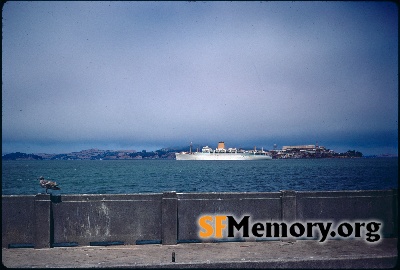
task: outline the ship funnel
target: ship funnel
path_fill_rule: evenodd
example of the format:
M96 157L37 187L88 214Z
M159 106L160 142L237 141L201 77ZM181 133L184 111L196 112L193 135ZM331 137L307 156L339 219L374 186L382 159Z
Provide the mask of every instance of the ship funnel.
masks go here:
M218 145L218 147L216 148L221 149L225 149L225 147L224 142L219 142Z

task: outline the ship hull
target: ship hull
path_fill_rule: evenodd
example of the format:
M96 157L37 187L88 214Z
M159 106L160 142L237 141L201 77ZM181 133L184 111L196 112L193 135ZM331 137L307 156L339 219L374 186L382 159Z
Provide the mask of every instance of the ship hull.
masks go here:
M272 157L267 155L254 154L250 153L208 153L197 152L193 153L176 153L176 160L267 160L272 159Z

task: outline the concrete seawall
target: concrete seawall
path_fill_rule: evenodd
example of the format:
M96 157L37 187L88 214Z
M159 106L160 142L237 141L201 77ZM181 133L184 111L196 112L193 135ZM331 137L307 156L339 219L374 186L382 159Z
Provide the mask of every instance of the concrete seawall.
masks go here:
M372 220L381 221L383 225L381 232L383 237L397 237L398 203L397 190L378 190L374 191L331 191L309 192L287 191L264 193L180 193L170 192L150 194L106 194L86 195L88 194L52 196L44 194L20 196L12 195L2 195L2 248L21 246L40 248L47 248L57 246L77 246L123 244L130 245L150 243L158 243L168 245L187 242L199 241L197 221L200 216L206 214L231 214L238 217L248 215L257 220L288 221L306 221L313 220L339 222L345 221ZM245 239L251 242L255 239Z

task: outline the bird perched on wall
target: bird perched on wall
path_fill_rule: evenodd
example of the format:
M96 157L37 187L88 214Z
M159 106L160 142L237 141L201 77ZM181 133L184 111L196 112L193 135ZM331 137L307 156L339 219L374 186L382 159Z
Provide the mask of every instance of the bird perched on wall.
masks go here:
M46 189L46 193L47 195L47 190L49 189L56 190L60 190L60 189L57 184L58 183L49 180L45 180L43 176L42 175L39 179L39 182L41 187Z

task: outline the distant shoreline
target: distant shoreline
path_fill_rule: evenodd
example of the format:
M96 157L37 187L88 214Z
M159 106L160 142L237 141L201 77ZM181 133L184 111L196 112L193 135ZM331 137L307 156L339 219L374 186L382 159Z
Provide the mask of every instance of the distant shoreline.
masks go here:
M105 150L91 149L89 150L83 150L79 152L75 152L63 154L30 154L18 152L3 155L1 160L153 160L157 159L170 160L175 160L175 153L180 152L175 150L166 150L166 149L149 152L145 151L139 152L132 150L115 151L111 150ZM271 153L274 159L319 159L358 158L397 158L397 155L388 155L388 154L364 156L359 152L349 150L347 153L332 153L331 155L311 156L303 156L299 155L289 156L284 157L275 155L272 150Z

